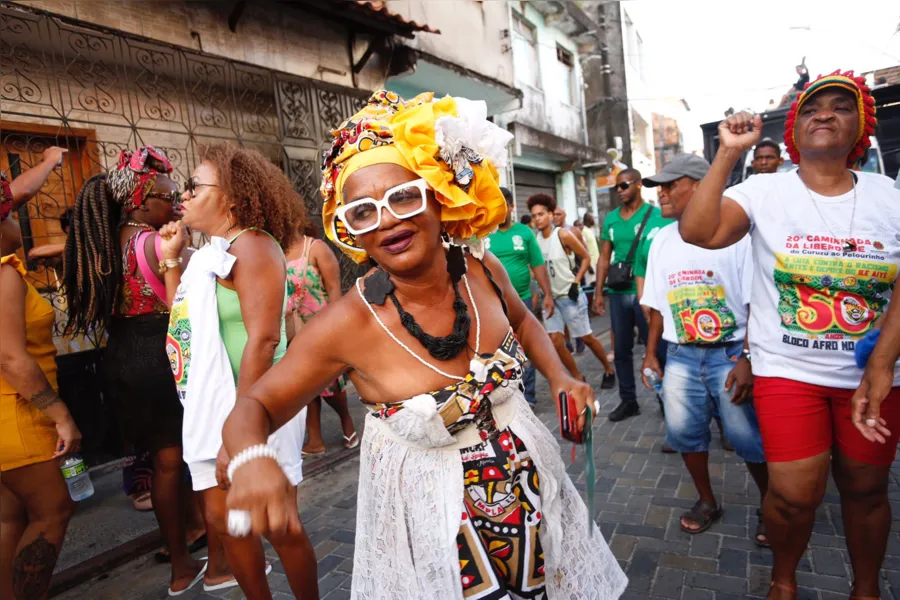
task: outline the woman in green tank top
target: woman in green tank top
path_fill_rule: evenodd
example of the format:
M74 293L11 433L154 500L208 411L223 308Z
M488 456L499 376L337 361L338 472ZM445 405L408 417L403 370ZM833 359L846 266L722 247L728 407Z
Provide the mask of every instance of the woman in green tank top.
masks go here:
M287 346L284 315L286 306L286 265L282 248L290 242L297 225L303 218L303 202L282 172L258 152L224 144L216 144L204 149L202 163L194 170L183 197L184 221L167 225L161 232L164 239L162 251L165 258L177 256L187 237L186 226L207 236L223 238L229 242L228 253L236 258L227 277L217 279L215 290L220 335L231 366L238 395L245 392L276 362L284 356ZM204 583L205 591L239 585L248 599L271 599L263 547L259 537L234 538L228 535L226 501L228 455L221 449L213 469L212 460L190 464L195 489L202 489L209 539L210 562ZM306 599L318 598L316 557L305 531L269 538L285 567L287 578L296 597ZM177 264L173 260L165 274L170 302L174 297L184 265ZM186 427L202 428L204 423L187 423ZM295 448L298 458L301 439L297 439ZM217 437L220 443L221 431L210 432ZM293 501L296 507L296 489Z

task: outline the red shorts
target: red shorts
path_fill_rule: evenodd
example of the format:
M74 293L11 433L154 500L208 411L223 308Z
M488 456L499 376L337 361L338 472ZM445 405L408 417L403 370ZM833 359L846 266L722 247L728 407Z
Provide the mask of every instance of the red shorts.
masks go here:
M851 422L851 398L855 390L826 387L781 378L755 377L753 394L755 408L760 427L766 460L770 462L788 462L811 457L831 449L835 443L841 454L862 463L879 466L889 466L893 462L900 437L900 387L894 387L880 406L880 413L892 435L884 444L868 442Z

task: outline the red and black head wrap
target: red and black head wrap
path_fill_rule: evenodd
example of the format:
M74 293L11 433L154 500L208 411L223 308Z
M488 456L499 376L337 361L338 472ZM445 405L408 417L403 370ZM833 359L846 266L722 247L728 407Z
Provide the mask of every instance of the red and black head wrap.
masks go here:
M860 125L856 144L848 155L847 164L851 166L864 155L871 144L870 136L874 134L874 130L876 123L875 110L875 102L870 89L865 83L865 78L856 76L853 71L842 72L838 70L828 75L820 76L814 81L806 84L802 92L789 110L785 123L784 142L792 160L795 165L800 163L800 155L796 146L794 133L797 115L805 102L816 93L824 89L837 87L851 92L855 97L857 101Z
M122 205L124 212L127 213L141 207L154 186L156 178L161 174L168 174L172 172L173 168L169 160L164 153L152 146L147 145L134 151L124 151L120 153L117 167L107 173L107 183L116 202Z

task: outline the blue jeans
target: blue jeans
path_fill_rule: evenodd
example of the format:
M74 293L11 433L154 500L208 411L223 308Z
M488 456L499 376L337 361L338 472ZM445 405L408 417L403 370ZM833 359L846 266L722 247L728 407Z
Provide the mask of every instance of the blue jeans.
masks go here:
M533 406L536 404L536 369L530 361L525 367L523 375L524 395L527 402Z
M644 318L635 294L617 294L609 293L607 301L610 312L612 330L615 337L614 351L615 355L614 363L618 380L620 399L624 402L636 402L636 386L633 359L634 335L634 328L638 327L640 339L646 340L648 336L648 326Z
M524 368L523 377L524 395L527 402L532 406L536 406L536 369L532 361L528 361ZM522 300L528 308L540 322L542 319L542 311L540 305L537 310L534 310L531 297Z
M663 396L667 433L667 441L672 448L681 453L708 452L710 439L710 422L716 408L721 419L725 434L737 453L745 462L754 463L765 462L759 427L752 401L747 399L743 404L737 405L731 402L732 393L725 390L725 381L742 353L743 341L737 341L727 345L708 348L693 344L683 345L669 344L666 370L663 379Z

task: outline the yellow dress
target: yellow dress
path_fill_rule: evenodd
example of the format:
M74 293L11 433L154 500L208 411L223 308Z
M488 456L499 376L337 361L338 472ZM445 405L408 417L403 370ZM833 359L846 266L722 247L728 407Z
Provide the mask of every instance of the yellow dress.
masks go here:
M0 472L6 471L49 460L54 453L58 437L54 422L19 394L13 386L0 373ZM50 303L26 280L27 291L25 299L26 349L29 355L34 358L52 387L58 390L57 383L56 349L52 337L55 314ZM0 257L0 264L13 266L25 279L26 269L16 255Z

